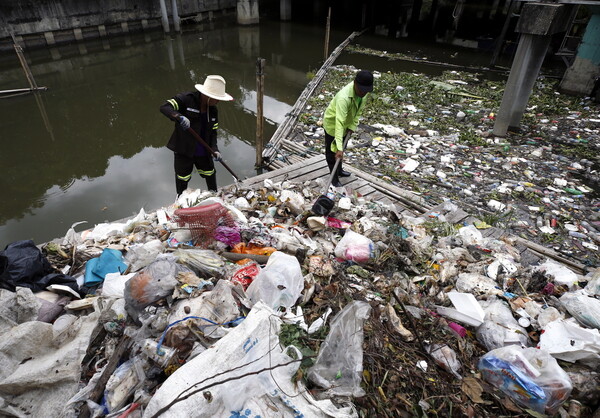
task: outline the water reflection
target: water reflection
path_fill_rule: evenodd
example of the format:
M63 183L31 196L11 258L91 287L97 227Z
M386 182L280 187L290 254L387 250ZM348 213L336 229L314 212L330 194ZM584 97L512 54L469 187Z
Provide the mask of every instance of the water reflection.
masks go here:
M60 46L41 51L26 51L38 84L50 87L41 96L29 95L0 101L0 126L4 138L0 155L0 188L3 196L0 213L0 248L14 240L32 238L40 242L62 235L72 223L86 219L90 225L131 215L143 207L150 210L170 202L174 199L173 154L164 147L173 125L157 111L160 104L177 93L190 90L208 74L222 74L227 81L227 91L235 97L234 103L220 103L220 148L228 164L241 177L254 176L256 89L255 63L258 56L266 57L265 116L272 123L265 125L265 137L269 137L305 86L307 71L318 67L322 48L322 30L299 26L289 23L267 23L251 27L219 27L213 24L203 26L203 30L187 29L182 35L145 34L83 42L68 46ZM0 90L22 85L23 76L17 62L5 59L0 62ZM227 171L217 166L219 186L233 181ZM193 178L191 187L205 187L199 178Z

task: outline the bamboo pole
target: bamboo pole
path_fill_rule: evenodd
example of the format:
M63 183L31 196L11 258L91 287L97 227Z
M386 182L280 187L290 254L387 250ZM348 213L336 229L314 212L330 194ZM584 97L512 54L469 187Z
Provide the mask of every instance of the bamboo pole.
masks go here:
M256 65L257 100L257 114L256 137L256 167L261 167L263 164L263 148L264 126L263 110L264 92L264 73L265 59L259 58L258 57Z
M322 59L326 60L328 57L329 44L330 32L331 9L331 7L330 6L328 9L328 14L326 24L326 31L324 49L324 58Z
M11 33L12 38L14 47L21 65L32 90L37 90L38 88L32 73L27 63L23 53L23 49L16 41L14 34Z

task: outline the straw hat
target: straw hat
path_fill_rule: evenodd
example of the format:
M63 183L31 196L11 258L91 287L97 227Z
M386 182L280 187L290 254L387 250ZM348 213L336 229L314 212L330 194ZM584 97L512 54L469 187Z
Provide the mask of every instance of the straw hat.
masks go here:
M224 78L218 75L210 75L206 77L204 84L196 84L195 88L203 94L214 99L222 101L229 101L233 100L233 97L225 92L225 88L226 84Z

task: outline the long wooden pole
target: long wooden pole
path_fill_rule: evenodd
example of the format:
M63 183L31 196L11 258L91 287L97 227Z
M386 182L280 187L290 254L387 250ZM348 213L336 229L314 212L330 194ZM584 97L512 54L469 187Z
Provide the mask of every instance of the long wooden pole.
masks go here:
M328 9L328 13L326 25L326 32L324 48L324 58L322 59L326 60L328 57L329 42L330 32L331 9L331 7L330 6Z
M11 34L13 41L13 45L17 54L19 60L28 81L32 90L37 90L38 87L33 76L24 56L22 47L17 43L15 38L13 34Z
M264 73L265 59L259 58L258 57L256 65L257 100L257 111L256 134L256 167L262 167L263 163L263 159L262 155L263 151L264 131L263 105L264 97Z

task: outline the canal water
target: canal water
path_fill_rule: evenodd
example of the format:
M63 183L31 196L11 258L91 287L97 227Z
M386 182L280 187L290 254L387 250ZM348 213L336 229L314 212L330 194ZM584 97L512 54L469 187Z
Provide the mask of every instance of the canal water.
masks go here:
M236 100L219 104L220 126L219 147L226 162L240 178L255 176L256 58L266 58L265 97L265 138L270 138L307 83L307 72L316 72L322 63L324 28L299 24L267 21L257 26L245 27L221 23L185 26L182 34L165 35L160 32L86 42L42 50L25 51L37 84L49 88L45 92L0 99L0 249L14 240L31 239L38 243L62 236L74 222L87 221L76 230L91 228L97 223L116 220L135 214L142 208L148 211L173 203L175 197L172 151L164 148L174 124L158 112L159 106L176 93L191 90L209 74L220 74L227 80L227 92ZM23 88L29 86L15 54L4 54L0 59L0 90ZM336 63L353 64L357 67L386 70L392 65L386 60L345 53ZM377 48L400 51L399 42L375 37L361 37L360 44ZM463 50L463 63L470 65L484 64L489 55ZM217 163L218 186L233 183L233 177ZM332 30L330 51L348 36L350 31ZM204 180L194 173L190 184L192 188L206 188ZM439 60L455 52L455 48L438 48ZM406 71L425 70L409 63ZM440 67L431 67L432 72L441 72Z

